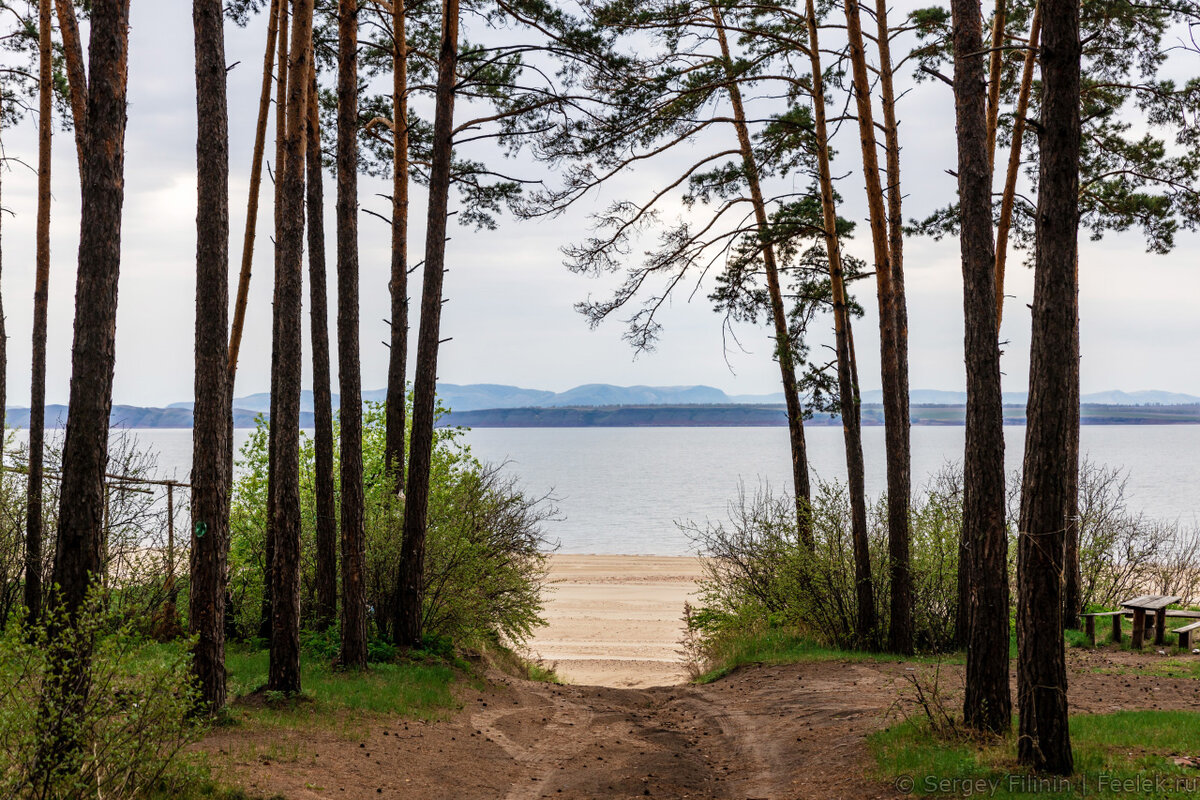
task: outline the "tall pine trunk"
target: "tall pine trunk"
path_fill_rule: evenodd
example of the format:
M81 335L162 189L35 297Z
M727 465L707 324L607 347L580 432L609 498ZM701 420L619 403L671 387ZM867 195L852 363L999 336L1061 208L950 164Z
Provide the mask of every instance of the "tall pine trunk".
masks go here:
M1003 320L1005 270L1008 238L1010 233L1012 216L1016 195L1016 185L1022 165L1022 146L1029 101L1031 94L1041 28L1042 7L1039 1L1034 8L1016 105L1014 110L1012 136L996 234L996 296L995 300L998 330Z
M52 124L52 106L53 88L51 27L52 22L49 4L42 2L39 8L39 79L38 200L36 230L36 270L33 317L31 387L27 497L24 600L30 622L36 622L41 616L42 594L42 571L43 507L46 358L50 249Z
M1070 364L1071 368L1070 387L1071 395L1068 408L1068 442L1066 498L1064 510L1065 526L1064 561L1064 595L1063 599L1064 627L1077 630L1082 609L1082 580L1079 556L1080 518L1079 503L1080 431L1080 344L1078 290L1078 255L1076 265L1076 290L1074 298L1074 330L1072 334L1070 348Z
M3 294L0 290L0 436L5 436L7 431L6 424L7 380L7 344L6 321L3 309ZM3 439L0 439L0 471L4 465ZM2 275L2 246L0 246L0 275ZM2 102L2 95L0 95L0 102ZM0 227L2 227L2 220L0 220Z
M95 0L91 5L91 28L89 49L91 88L87 90L87 117L81 163L81 216L69 409L63 454L58 535L49 608L57 613L58 626L73 626L102 568L101 553L105 522L105 476L112 395L124 179L128 37L128 0ZM43 777L72 767L81 746L78 720L90 691L89 667L92 649L87 638L62 637L60 627L49 648L49 673L62 678L46 685L41 702L40 746L33 773Z
M818 178L821 196L823 233L831 280L840 407L851 513L857 611L856 632L860 645L865 646L872 642L877 624L867 528L864 462L861 433L861 403L852 334L852 320L849 308L837 227L836 199L831 170L823 77L818 34L817 18L814 0L806 0L806 17L811 68L814 117L814 141L818 165Z
M398 492L403 485L405 476L405 456L408 331L409 327L407 274L408 270L409 155L406 14L404 2L393 2L392 26L394 41L393 66L393 182L391 236L391 276L389 286L391 298L391 325L385 427L385 462L393 477Z
M325 249L323 179L317 76L314 63L311 68L306 115L306 196L310 299L310 329L313 371L316 529L316 624L321 631L333 625L337 612L337 507L335 493L329 332L328 327L326 263Z
M1008 589L1003 426L999 345L994 304L995 282L991 208L991 164L980 0L953 0L954 85L958 155L962 269L964 285L965 355L967 396L964 471L963 534L970 579L967 621L967 669L964 715L968 727L999 734L1007 733L1011 723L1008 659Z
M364 570L365 554L361 384L359 356L359 284L357 205L358 133L357 0L340 0L338 8L338 90L337 189L337 263L338 311L337 322L340 405L341 548L342 591L341 662L343 667L364 669L367 665L367 642Z
M299 649L300 556L301 530L299 478L299 424L302 366L302 288L304 236L304 180L305 134L312 39L313 0L296 0L287 67L286 131L279 180L281 204L278 210L280 229L274 310L277 333L273 357L274 367L272 404L277 409L270 422L275 441L275 462L271 477L271 524L274 537L271 635L268 689L291 694L300 692Z
M398 645L411 647L419 645L421 640L424 572L424 558L434 426L434 418L448 203L453 142L453 121L458 50L459 0L444 0L438 66L430 174L425 259L414 393L412 429L405 505L404 534L398 578L394 637Z
M272 0L269 10L267 36L259 104L249 181L249 188L238 286L229 341L229 388L232 393L249 293L255 243L266 133L273 81L273 73L281 12L282 0Z
M82 163L84 156L88 89L83 50L73 0L55 0L55 7L59 22L62 49L68 82L78 166L82 178Z
M787 412L797 530L801 538L808 546L812 546L811 493L803 420L804 414L797 383L794 356L774 245L771 240L770 225L765 201L761 188L758 168L751 141L742 97L730 50L723 20L719 8L714 1L711 5L713 20L721 50L727 90L733 110L733 124L736 130L745 178L749 189L767 284L774 333L775 357L779 365Z
M279 417L278 399L281 390L278 381L280 375L279 356L281 348L278 310L273 307L272 324L271 386L269 402L268 463L268 510L266 524L264 554L263 601L259 637L270 640L273 623L274 560L277 538L272 510L276 505L275 492L278 484L275 478L277 459L277 440L276 421ZM289 37L289 0L281 0L278 10L279 14L276 66L276 131L274 175L274 224L275 240L273 265L275 292L273 304L278 302L278 289L280 277L283 220L281 212L284 204L282 180L282 168L286 140Z
M891 251L900 241L899 218L899 186L892 184L887 207L879 168L870 76L866 58L859 3L855 0L844 0L848 40L872 239L878 299L881 348L881 381L883 390L887 468L889 546L890 618L888 648L895 652L906 653L912 650L911 581L908 564L908 509L909 495L907 363L902 343L906 336L903 323L904 313L897 311L897 298L902 296L899 274L899 254ZM890 185L895 171L898 182L897 151L888 146L888 176ZM886 31L886 17L881 17L881 27ZM884 128L894 131L894 120ZM889 107L885 101L885 117Z
M195 41L197 108L197 228L194 410L192 486L193 539L190 554L190 633L196 637L193 664L203 705L214 712L225 705L224 625L225 581L229 542L229 482L226 468L232 421L228 365L228 250L229 228L228 178L228 121L222 0L193 0Z
M1080 45L1078 0L1045 0L1041 50L1043 94L1040 137L1039 190L1035 228L1035 277L1028 409L1018 548L1018 636L1019 762L1051 773L1070 774L1074 768L1069 734L1063 624L1064 513L1069 472L1070 405L1075 394L1071 384L1077 374L1072 364L1075 309L1080 141Z
M891 318L891 334L885 343L884 376L885 433L887 465L890 595L890 614L889 647L894 652L911 653L913 649L912 586L909 551L909 519L911 484L907 314L903 264L903 224L900 172L900 151L890 48L891 31L888 25L886 0L876 0L877 44L879 59L879 79L886 162L890 289L886 302Z

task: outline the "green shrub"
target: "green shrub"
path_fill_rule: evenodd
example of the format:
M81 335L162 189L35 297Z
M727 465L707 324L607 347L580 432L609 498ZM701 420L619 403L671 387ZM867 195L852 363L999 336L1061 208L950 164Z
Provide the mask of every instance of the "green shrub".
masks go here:
M424 623L427 636L467 645L498 638L511 643L522 643L542 620L540 594L546 571L544 552L550 549L540 524L554 512L542 499L528 496L498 467L483 464L473 457L459 428L438 428L434 435L425 562ZM395 657L390 642L391 613L403 533L404 502L384 464L385 415L383 405L367 405L363 433L365 548L364 582L373 641L369 646L372 661ZM230 588L235 626L240 637L248 639L257 635L261 625L265 550L268 426L263 419L242 449L239 478L234 487L231 520ZM304 625L315 624L316 530L315 451L307 436L301 448L302 531L301 614ZM305 643L311 653L336 653L336 634L306 634ZM335 483L338 477L335 429Z
M883 497L868 506L868 532L875 614L880 626L868 642L860 642L854 627L858 614L849 497L844 484L819 482L811 506L813 545L811 551L798 533L792 497L762 487L749 497L743 487L730 506L728 523L681 524L703 559L705 575L700 584L700 603L689 616L689 632L700 640L699 649L714 657L723 651L723 638L742 639L746 632L779 629L803 632L829 647L873 646L888 625L887 510ZM957 600L958 549L961 524L961 474L950 468L943 470L912 506L910 550L916 647L933 653L952 647Z
M17 617L0 634L0 798L141 797L166 776L177 753L198 734L198 727L188 719L197 699L189 667L190 653L186 647L149 646L110 610L101 610L98 603L81 612L75 625L56 625L62 630L52 642L45 626L30 631ZM85 666L88 688L76 713L65 713L64 684L48 654L54 646L73 652L91 652ZM55 742L75 742L78 746L56 753Z

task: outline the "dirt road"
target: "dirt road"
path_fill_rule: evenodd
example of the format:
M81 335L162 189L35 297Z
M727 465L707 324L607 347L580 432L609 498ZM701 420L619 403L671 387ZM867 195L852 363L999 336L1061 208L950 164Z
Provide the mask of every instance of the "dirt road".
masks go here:
M251 791L297 800L336 797L352 800L371 798L570 798L892 798L893 793L867 776L866 733L883 723L881 710L890 703L894 675L872 665L827 663L751 668L712 685L640 689L542 684L497 676L486 692L463 694L463 709L449 721L430 723L380 721L350 732L276 730L254 744L238 729L218 732L206 739L206 748L234 756L227 773Z
M875 779L866 737L895 719L889 715L909 673L925 668L903 663L815 662L743 669L711 685L638 689L540 684L493 675L485 691L464 690L461 709L445 721L426 723L374 717L365 721L348 719L341 729L272 729L252 734L238 727L218 729L203 744L222 778L264 796L282 795L290 800L393 798L421 800L524 800L528 798L687 798L797 800L852 800L900 797L889 784ZM1129 708L1200 710L1200 680L1149 676L1143 669L1157 656L1070 651L1070 702L1074 713L1099 713ZM958 703L962 667L948 666L941 671L951 704Z

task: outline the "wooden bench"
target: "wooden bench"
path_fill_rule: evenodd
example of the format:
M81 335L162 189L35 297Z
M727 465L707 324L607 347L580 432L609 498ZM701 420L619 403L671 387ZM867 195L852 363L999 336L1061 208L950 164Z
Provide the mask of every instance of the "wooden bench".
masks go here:
M1092 646L1096 646L1095 617L1111 617L1112 641L1121 643L1123 636L1122 617L1134 617L1132 610L1113 611L1084 613L1079 616L1085 621L1085 631ZM1164 612L1166 618L1174 618L1200 620L1200 611L1168 609ZM1144 636L1148 634L1153 635L1153 630L1157 620L1153 617L1148 616L1145 622L1145 631ZM1175 629L1171 631L1175 633L1183 629ZM1187 625L1189 631L1194 629Z
M1165 619L1167 606L1180 601L1180 596L1152 595L1142 595L1119 603L1123 608L1133 610L1132 646L1136 651L1141 649L1147 633L1152 632L1154 645L1163 646L1165 638Z
M1127 612L1123 611L1099 612L1081 614L1085 621L1085 627L1086 633L1093 648L1096 644L1095 621L1096 617L1112 617L1112 640L1119 643L1122 639L1122 618Z
M1198 621L1172 631L1172 632L1178 635L1178 644L1181 649L1189 650L1191 646L1190 638L1193 631L1200 629L1200 621Z

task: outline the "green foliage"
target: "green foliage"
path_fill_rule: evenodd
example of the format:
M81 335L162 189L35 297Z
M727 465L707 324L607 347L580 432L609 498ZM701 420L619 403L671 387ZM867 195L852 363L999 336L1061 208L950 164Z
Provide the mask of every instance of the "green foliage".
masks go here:
M31 630L15 617L0 634L0 797L57 798L95 796L131 798L143 796L166 776L177 753L200 732L189 716L197 700L189 666L189 652L186 646L150 647L112 611L91 602L72 625L54 618L55 635L44 626ZM54 647L70 653L91 652L83 664L89 689L71 714L62 699L77 679L70 671L57 666L49 654ZM61 746L65 741L79 744L73 755Z
M1081 466L1079 483L1081 600L1085 607L1094 606L1101 610L1114 608L1125 598L1145 591L1193 598L1200 590L1200 530L1177 521L1159 521L1129 510L1125 498L1127 476L1124 471L1086 461Z
M1177 81L1162 76L1190 70L1190 64L1173 60L1195 55L1196 44L1186 34L1197 24L1195 4L1141 4L1118 0L1100 0L1081 4L1082 82L1080 98L1083 130L1080 164L1080 227L1097 241L1109 232L1141 231L1148 253L1170 253L1181 231L1195 231L1200 224L1200 141L1194 121L1200 102L1200 78ZM910 12L909 19L920 39L913 55L922 67L916 78L921 81L938 70L948 74L951 62L950 15L940 7ZM1038 176L1038 137L1028 132L1021 144L1030 190L1018 191L1011 238L1015 246L1031 249ZM937 238L958 233L958 216L956 203L913 223L912 231ZM1004 99L1012 104L1018 89L1025 51L1014 46L1003 53L1001 88ZM1011 35L1022 36L1028 31L1034 2L1008 3L1005 22ZM997 164L1005 164L1005 136L1011 139L1013 115L1008 110L1000 115L1001 142ZM1027 119L1040 118L1041 82L1035 76Z
M1072 778L1040 777L1014 768L1016 740L1013 736L987 743L969 740L947 742L932 735L925 721L909 720L869 737L880 775L919 796L983 796L1001 798L1080 797L1193 797L1197 780L1194 767L1177 765L1173 756L1200 748L1200 713L1176 711L1128 711L1111 714L1088 714L1070 718L1070 729L1077 773Z
M432 461L426 553L424 625L433 645L438 639L469 646L499 639L513 643L522 643L542 620L540 594L545 575L545 551L550 549L540 525L554 511L540 499L528 496L498 468L480 463L465 444L461 428L440 428L436 430ZM370 644L370 660L387 661L396 654L389 644L391 613L403 531L403 500L384 464L385 417L383 405L371 404L364 413L363 445L366 554L364 581L374 643ZM241 638L249 640L259 631L262 604L267 488L268 425L260 418L257 429L242 449L239 478L234 487L231 518L230 585L237 631ZM302 555L301 569L302 619L306 625L315 622L315 536L317 515L313 442L305 437L301 450ZM305 635L308 652L330 658L336 651L336 632ZM335 434L335 482L338 474ZM319 512L337 515L336 508Z
M780 635L825 648L874 647L880 634L862 643L854 630L857 612L849 499L844 485L820 483L811 504L813 544L811 551L797 532L793 500L787 495L774 495L767 486L749 498L744 489L730 506L729 523L686 524L682 526L705 559L699 607L691 613L687 627L697 639L698 661L716 664L735 662L746 656L737 653L748 644L759 649ZM911 566L915 607L921 610L914 620L916 646L923 652L940 652L952 648L957 603L957 574L961 511L961 474L946 468L912 507ZM886 631L888 608L886 503L882 498L868 508L868 528L876 615Z
M172 637L187 626L178 613L186 610L186 602L176 606L177 596L187 597L188 538L186 534L187 498L184 489L175 490L175 549L168 549L167 512L164 487L138 484L136 479L161 477L157 454L145 447L133 432L115 430L109 444L106 472L134 479L129 481L110 480L106 483L101 575L103 584L108 590L105 601L141 634ZM0 472L0 628L23 602L26 523L28 507L28 443L17 443L10 432L4 449L6 464L12 471ZM57 534L63 429L48 429L43 456L43 532L41 570L42 587L50 584ZM174 579L167 578L173 566Z

